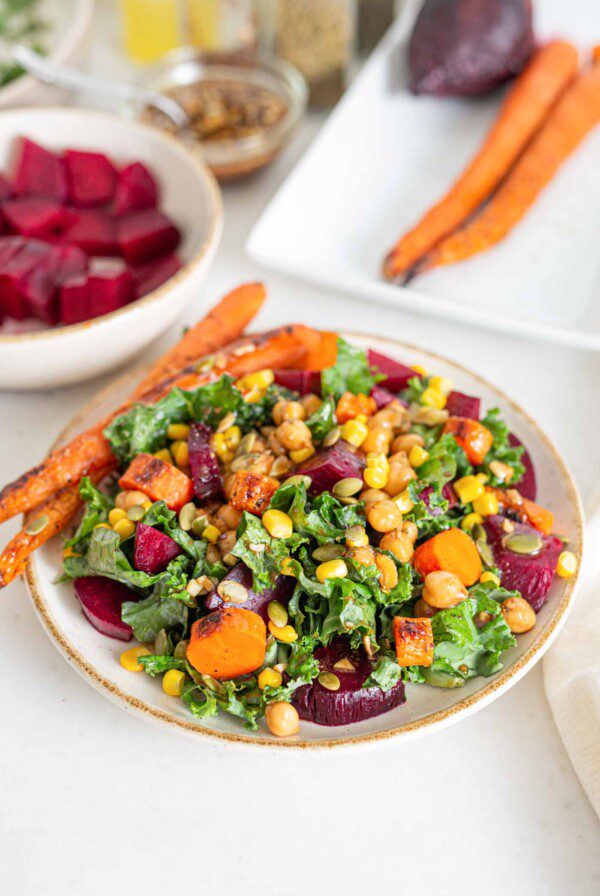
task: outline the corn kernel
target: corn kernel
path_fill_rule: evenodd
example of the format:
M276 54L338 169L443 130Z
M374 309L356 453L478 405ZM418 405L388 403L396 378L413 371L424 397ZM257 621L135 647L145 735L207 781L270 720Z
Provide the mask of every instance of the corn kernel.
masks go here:
M147 512L152 506L152 502L150 501L146 501L141 504L141 505L143 509Z
M485 492L483 495L472 502L474 512L479 514L484 517L497 514L499 510L499 502L495 495L490 492Z
M271 509L265 512L262 517L262 523L269 533L274 538L283 539L288 538L293 534L293 526L292 519L285 513L279 510Z
M225 437L224 433L218 433L218 432L213 435L212 444L213 449L218 457L223 460L231 453Z
M562 551L558 558L556 571L559 576L565 578L570 578L576 573L578 565L577 557L571 551Z
M102 523L97 523L94 527L94 529L102 529L100 528L112 529L112 528L108 523L100 522Z
M173 458L168 448L164 448L154 453L154 456L160 460L166 463L173 464Z
M289 456L293 463L298 464L303 462L315 454L315 449L313 445L302 448L294 450L289 452Z
M190 434L190 426L186 424L170 424L167 428L166 434L168 439L175 441L187 441Z
M358 413L354 418L357 422L361 423L366 424L368 419L366 414L362 413Z
M498 576L491 572L486 571L479 577L479 583L492 582L498 587L500 586L500 580Z
M476 478L483 484L486 485L489 480L489 476L483 472L481 473L476 474Z
M295 577L295 572L291 566L292 562L292 557L285 557L281 562L281 573L286 576Z
M358 548L367 546L369 542L368 536L363 526L356 525L347 530L345 538L346 546L350 548Z
M483 483L475 476L469 475L457 480L452 485L462 504L467 504L471 503L482 496L485 491Z
M264 391L257 388L254 388L244 394L243 398L246 403L257 403L262 400L264 395Z
M277 626L271 621L269 621L268 626L269 632L278 640L284 643L291 643L297 640L298 634L294 628L289 624L282 627Z
M356 447L360 447L369 433L366 424L355 419L346 422L342 428L341 434L341 438L348 442Z
M364 471L363 478L366 485L370 488L383 489L387 484L389 476L388 470L375 467L367 467Z
M125 518L117 521L112 528L119 536L122 541L130 537L135 531L135 524L129 519Z
M421 396L421 402L424 406L435 408L440 410L444 408L446 404L446 396L436 389L428 386L423 392Z
M423 377L427 377L428 376L428 372L422 365L416 364L417 365L412 365L412 370L416 372L418 374Z
M381 452L369 452L367 455L367 467L374 468L380 468L389 471L390 464L386 455Z
M269 667L267 667L260 672L258 676L258 686L262 691L268 686L276 688L282 684L282 674L274 669Z
M410 512L414 507L414 503L410 497L408 490L405 490L392 499L400 511L401 513L405 514Z
M480 514L476 513L470 513L465 516L461 522L460 527L465 531L470 532L476 524L483 524L483 518Z
M429 381L429 386L438 391L443 395L448 396L454 387L454 383L452 379L441 376L432 376Z
M120 663L122 667L131 672L139 672L143 671L143 666L138 661L139 657L150 655L150 650L144 646L137 646L124 651L120 656Z
M266 390L274 381L274 372L270 369L263 369L244 376L237 382L237 386L243 391L256 389L261 390Z
M113 526L120 520L127 518L127 514L125 510L115 507L109 511L108 520L111 526Z
M226 445L229 449L234 450L239 446L241 439L241 432L240 427L236 425L232 425L225 430L223 434Z
M207 525L202 533L202 538L208 541L209 543L214 544L218 541L220 534L220 530L215 526L211 524Z
M170 696L177 697L181 695L185 679L185 673L182 671L174 669L170 669L163 675L162 685L163 691Z
M413 468L419 468L429 457L429 452L419 445L413 445L409 453L409 462Z
M189 465L189 453L187 441L177 441L172 443L171 448L171 452L177 466L180 467L185 467Z
M330 578L343 578L347 576L348 572L347 566L343 559L337 558L320 564L316 569L316 576L319 582L323 583Z

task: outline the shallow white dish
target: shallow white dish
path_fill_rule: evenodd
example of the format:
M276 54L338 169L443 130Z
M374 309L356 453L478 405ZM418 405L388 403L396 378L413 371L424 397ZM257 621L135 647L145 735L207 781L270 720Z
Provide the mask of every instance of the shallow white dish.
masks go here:
M263 721L257 732L247 732L239 721L224 715L201 722L195 721L182 702L164 695L159 680L126 672L118 662L124 643L102 636L84 619L70 585L54 585L61 566L60 544L56 539L34 554L28 565L26 577L31 599L46 631L66 659L91 685L122 707L164 725L204 739L251 746L316 749L329 747L370 746L430 733L467 716L491 702L520 679L542 656L564 623L573 598L576 580L557 579L532 631L518 638L518 645L505 654L505 670L490 678L472 679L463 689L451 690L408 684L406 704L391 712L354 725L329 728L303 722L298 736L280 741L269 735ZM459 365L434 354L398 342L352 334L347 337L358 344L371 347L411 364L420 363L430 370L453 378L460 390L481 396L484 407L499 406L510 428L522 438L533 458L537 472L540 500L555 512L557 531L570 536L570 548L580 557L582 546L582 511L574 482L555 448L530 417L495 387ZM136 380L130 373L101 394L80 412L58 439L62 443L115 408L131 392Z
M159 288L122 309L92 320L66 327L55 327L15 334L0 333L0 389L48 389L92 378L126 361L174 322L192 300L198 301L201 284L219 243L222 226L222 207L219 189L213 176L202 162L175 140L150 127L103 112L58 107L0 111L0 170L8 170L18 136L26 136L52 150L74 148L104 151L118 164L136 160L144 162L156 176L161 190L161 208L172 217L181 230L182 242L178 250L184 265L178 273Z
M479 99L442 99L412 96L405 87L405 41L414 19L416 0L408 0L402 17L382 42L302 160L276 195L252 231L246 248L255 259L280 271L356 294L362 298L471 325L600 350L600 254L597 250L599 236L596 204L589 199L600 191L600 127L586 139L510 235L494 249L459 264L435 270L404 287L385 282L380 275L381 260L392 245L451 184L474 153L497 112L501 93ZM536 4L536 31L540 38L565 35L588 53L594 40L590 0L546 0Z
M48 25L48 29L42 37L48 58L57 63L75 66L85 64L95 5L94 0L44 0L40 4L40 15ZM63 89L43 84L30 75L24 75L0 89L0 108L30 105L45 105L63 101L69 92Z

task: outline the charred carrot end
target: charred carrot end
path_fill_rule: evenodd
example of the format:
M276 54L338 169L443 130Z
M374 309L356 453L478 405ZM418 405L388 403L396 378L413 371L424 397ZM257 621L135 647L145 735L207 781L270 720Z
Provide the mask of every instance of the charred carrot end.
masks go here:
M236 472L229 500L230 504L238 510L250 512L254 514L261 514L267 509L272 496L279 486L279 482L275 479L265 475L252 473L242 470Z
M429 618L395 617L393 621L393 631L398 665L404 667L415 665L424 666L430 666L434 658L434 641L431 621Z
M255 613L243 608L226 607L215 611L194 623L191 630L190 640L187 650L187 660L200 673L212 676L217 679L230 679L253 672L263 664L265 658L266 642L266 628L262 618Z
M444 531L429 539L417 548L413 556L414 567L423 578L430 573L441 570L454 574L467 587L473 585L479 578L482 573L482 562L475 544L468 534L459 528L453 528Z
M551 511L543 507L528 499L523 497L522 502L523 511L528 522L544 534L548 535L552 533L554 529L554 516Z
M451 433L459 446L463 449L470 463L477 465L481 464L493 443L493 435L487 428L477 421L463 417L449 417L444 426L444 433Z
M374 399L361 393L357 395L350 392L345 392L339 400L336 409L336 415L338 423L344 423L362 413L370 417L376 410L376 404Z
M315 333L314 344L308 346L307 355L302 369L319 371L325 369L334 365L337 359L338 334L330 331L312 331Z
M119 480L120 487L124 490L140 490L153 501L164 501L171 510L178 511L185 504L191 501L194 496L194 488L192 480L185 474L170 464L150 454L143 453L135 457Z

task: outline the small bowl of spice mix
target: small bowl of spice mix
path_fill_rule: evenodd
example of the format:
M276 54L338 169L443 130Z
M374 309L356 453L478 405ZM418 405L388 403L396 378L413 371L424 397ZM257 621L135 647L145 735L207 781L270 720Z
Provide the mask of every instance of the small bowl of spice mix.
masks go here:
M239 53L209 53L186 47L174 51L163 59L160 64L146 70L143 80L143 86L163 93L178 102L191 120L187 129L180 131L157 109L145 108L141 114L143 120L170 132L201 150L204 160L220 181L234 180L252 173L265 166L278 154L306 109L307 89L303 76L286 61L261 55L250 55Z

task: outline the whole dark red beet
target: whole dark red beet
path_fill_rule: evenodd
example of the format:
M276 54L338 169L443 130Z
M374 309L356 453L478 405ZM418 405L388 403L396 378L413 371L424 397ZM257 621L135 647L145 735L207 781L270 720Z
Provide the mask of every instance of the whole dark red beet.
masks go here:
M535 502L537 493L537 485L535 469L529 453L526 448L521 458L521 461L525 467L525 471L522 478L515 486L522 496ZM522 446L523 444L519 438L511 432L509 435L509 442L511 446Z
M416 21L409 45L410 90L417 94L431 94L439 96L480 94L492 89L523 69L534 47L531 0L426 0Z
M316 680L310 685L303 686L295 692L292 701L301 718L321 725L336 726L351 724L376 716L402 705L406 701L404 684L401 680L385 694L378 686L363 688L364 683L371 673L371 663L363 650L350 651L343 639L337 639L328 646L316 648L315 653L321 671L333 672L340 681L340 688L336 691L327 690ZM345 671L334 667L341 659L349 659L354 667L354 671Z

